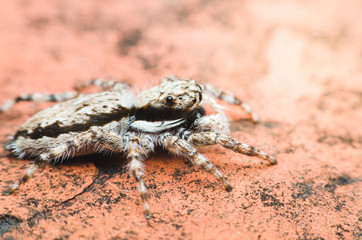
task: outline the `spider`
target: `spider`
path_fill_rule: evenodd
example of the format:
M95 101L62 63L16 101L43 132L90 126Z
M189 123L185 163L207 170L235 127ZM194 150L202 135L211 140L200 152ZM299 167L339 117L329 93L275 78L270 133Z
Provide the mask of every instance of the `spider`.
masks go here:
M129 85L123 82L97 79L77 87L78 91L91 85L103 87L103 92L85 95L74 92L70 92L58 94L34 94L22 95L15 99L7 102L0 108L1 113L19 101L66 101L55 105L39 112L29 119L21 126L13 137L5 146L5 150L10 151L19 158L34 158L35 160L20 180L9 189L7 193L12 193L32 176L39 166L46 163L52 163L76 156L102 152L125 153L127 157L127 169L134 176L143 205L144 218L149 219L151 215L146 193L147 189L143 178L144 170L144 161L154 150L156 146L161 146L171 153L185 157L195 165L204 168L214 176L224 187L227 191L231 191L232 187L223 176L221 172L203 155L194 146L218 144L233 151L250 156L256 156L265 160L272 164L277 164L276 159L257 149L245 143L240 143L229 136L229 122L221 107L212 96L216 97L229 103L240 105L249 115L253 122L258 120L247 105L232 95L224 92L213 86L207 84L201 85L189 79L172 76L163 79L160 85L143 91L137 97L133 94ZM215 113L208 116L204 109L204 105L209 105ZM112 88L114 91L105 91Z

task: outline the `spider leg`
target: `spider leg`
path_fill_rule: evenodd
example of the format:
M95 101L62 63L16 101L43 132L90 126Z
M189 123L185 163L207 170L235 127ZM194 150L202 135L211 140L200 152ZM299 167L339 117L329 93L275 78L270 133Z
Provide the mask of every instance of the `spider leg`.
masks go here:
M220 182L229 193L232 190L231 186L223 176L222 174L208 159L197 151L194 147L190 145L187 141L175 136L167 135L169 136L165 135L160 138L162 144L168 151L184 156L190 160L196 166L205 168L208 172L212 174Z
M211 115L213 119L214 117L216 121L217 118L217 122L221 122L219 123L225 125L226 128L229 129L229 121L225 113L224 112L224 107L220 105L216 102L214 98L210 97L208 94L204 94L203 97L203 103L205 103L209 105L216 113L217 114L209 115L208 118L209 120ZM209 122L205 123L209 125L211 123ZM213 125L214 127L214 124Z
M64 93L49 94L37 93L27 94L23 94L19 96L14 99L6 101L1 107L0 105L0 113L1 113L9 109L14 105L19 102L24 101L46 102L59 102L67 100L72 99L78 96L78 93L74 92L62 92Z
M11 194L15 192L19 187L21 185L27 182L30 178L36 171L39 167L44 165L45 164L55 160L61 157L66 153L69 148L67 144L63 144L46 152L42 153L36 157L35 161L33 163L27 170L24 176L16 183L11 186L5 194Z
M224 91L212 85L208 84L201 84L205 92L209 93L214 96L228 103L235 105L239 105L249 116L251 120L256 124L259 120L258 116L254 113L251 110L250 106L245 102L239 99L232 94Z
M278 162L274 157L270 156L264 152L255 148L254 147L244 143L240 143L231 137L227 135L222 134L213 132L196 132L198 133L193 133L188 136L187 141L192 144L199 145L209 145L218 144L224 147L232 150L239 153L249 156L256 156L265 160L269 162L269 164L274 165Z
M89 131L79 134L77 138L70 141L63 139L51 145L47 149L32 147L27 146L43 146L46 144L34 144L34 140L27 139L22 142L17 142L11 141L6 145L5 149L12 152L19 157L32 156L36 156L34 163L30 166L23 177L9 189L7 193L11 194L31 177L39 167L41 165L52 162L56 162L59 160L63 160L76 155L79 150L91 145L97 150L100 151L110 150L114 152L122 152L124 150L121 138L115 134L107 133L103 130L99 129L92 129ZM94 140L95 144L90 144L90 139Z
M143 179L144 166L143 162L149 153L153 151L154 147L153 141L151 136L144 134L140 136L136 136L135 133L128 134L125 136L121 137L113 133L107 132L103 130L99 129L92 130L94 136L95 142L99 143L99 151L108 150L120 152L119 151L120 142L123 142L124 147L122 147L122 151L127 151L128 163L127 167L129 171L134 177L136 181L138 190L142 199L144 215L146 219L150 219L151 215L149 206L147 198L147 189L145 183Z
M121 94L125 92L129 92L130 88L129 84L125 82L115 81L117 80L111 80L95 79L88 82L79 84L75 88L76 92L74 91L52 94L39 93L23 94L13 99L7 101L2 105L0 107L0 113L1 113L9 109L14 105L19 102L24 101L47 102L59 102L69 100L77 97L81 95L78 92L90 86L95 86L100 87L104 90L114 89L113 90L121 93Z
M7 194L11 194L15 192L19 187L21 185L28 181L30 178L36 171L39 167L51 162L56 162L57 160L69 158L70 156L75 154L77 149L87 141L87 136L80 135L79 138L73 141L69 141L56 144L51 148L46 151L42 150L39 150L35 148L31 149L24 150L22 148L27 146L19 146L16 142L11 142L6 146L7 150L11 151L17 155L37 155L33 163L27 170L24 176L16 183L12 185L6 193ZM89 135L89 133L85 133L82 135Z
M19 181L9 188L8 193L10 194L14 192L31 177L40 166L51 162L55 162L59 160L63 160L76 155L77 151L83 147L88 145L90 139L102 140L101 144L103 144L103 149L107 148L107 149L111 148L113 152L114 151L118 152L123 151L123 147L120 151L119 146L119 139L116 139L118 144L118 149L115 145L111 145L112 141L109 139L104 140L97 136L101 135L99 131L94 131L90 130L92 131L82 133L75 139L71 141L62 140L50 146L44 152L44 149L39 149L35 147L29 148L28 145L33 146L37 146L40 144L34 144L33 141L35 140L25 140L22 142L17 142L11 141L6 144L5 149L12 152L19 157L32 156L36 155L34 163L28 168L25 174ZM45 143L40 145L44 145Z
M35 172L39 167L40 166L43 164L43 160L42 160L39 158L32 163L32 164L27 170L24 176L16 183L11 186L8 190L4 192L4 195L8 195L14 193L19 187L21 185L27 182L29 179Z
M75 88L78 91L80 91L91 86L93 86L100 87L103 91L106 90L111 90L123 93L125 91L129 91L131 87L130 86L129 84L123 81L118 81L113 79L107 80L99 78L98 78L90 81L81 83L76 85Z
M147 188L143 178L144 166L143 162L145 157L153 150L153 144L151 138L145 138L145 136L140 137L135 136L129 140L128 145L128 160L129 158L128 168L129 172L133 175L136 181L137 185L137 190L139 191L143 204L143 212L146 219L150 219L151 215L149 206L147 198Z

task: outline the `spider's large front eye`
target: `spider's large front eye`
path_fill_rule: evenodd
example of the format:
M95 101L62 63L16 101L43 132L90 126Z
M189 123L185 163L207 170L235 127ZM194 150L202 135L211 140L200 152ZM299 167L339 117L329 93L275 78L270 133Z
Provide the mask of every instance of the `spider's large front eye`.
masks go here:
M172 104L174 100L173 99L171 96L168 96L166 99L167 104Z

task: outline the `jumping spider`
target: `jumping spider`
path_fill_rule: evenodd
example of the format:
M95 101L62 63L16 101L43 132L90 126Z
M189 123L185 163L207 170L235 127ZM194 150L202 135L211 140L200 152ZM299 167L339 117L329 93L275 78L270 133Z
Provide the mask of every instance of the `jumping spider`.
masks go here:
M232 95L224 92L208 84L201 85L192 80L172 76L163 79L160 85L143 91L137 96L133 95L128 84L121 82L96 79L78 88L83 88L91 85L100 86L103 90L112 89L114 91L104 91L99 93L84 95L74 92L47 95L43 94L36 94L22 95L14 100L6 102L0 109L1 113L18 101L59 101L68 100L39 112L25 122L16 133L12 140L5 144L5 149L13 153L19 158L34 158L35 160L21 180L9 189L9 193L13 193L21 184L26 182L41 164L60 161L71 157L101 152L126 153L128 161L127 169L134 176L143 204L144 217L148 220L151 216L146 193L146 186L143 179L144 161L154 150L156 146L161 146L168 151L187 158L195 165L204 168L220 181L227 191L231 191L232 187L223 176L206 157L199 153L195 146L218 144L233 151L250 156L256 156L265 160L272 164L277 164L276 159L257 149L247 144L240 143L229 136L229 123L222 109L211 96L212 95L229 103L240 105L250 116L253 121L257 121L256 115L251 114L249 107ZM211 115L206 115L203 105L209 105L215 113Z

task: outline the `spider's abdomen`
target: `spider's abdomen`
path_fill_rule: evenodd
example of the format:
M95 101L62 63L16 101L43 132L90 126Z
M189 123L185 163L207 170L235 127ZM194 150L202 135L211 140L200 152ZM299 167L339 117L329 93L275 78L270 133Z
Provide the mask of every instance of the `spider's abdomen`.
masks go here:
M89 129L93 126L97 126L101 127L114 121L120 121L121 119L129 117L129 108L125 107L122 101L122 96L115 92L102 92L83 96L53 106L39 112L29 119L20 127L15 136L14 140L22 137L36 140L43 137L48 137L55 138L64 133L74 133L87 131Z
M60 148L65 149L64 154L60 154L58 158L65 158L71 155L73 156L90 154L95 152L107 150L108 149L99 149L97 142L93 140L97 132L107 132L122 136L126 133L129 128L129 108L125 106L127 102L118 92L103 92L82 96L50 107L39 112L25 122L16 133L13 140L7 143L5 148L19 157L35 157L44 152L50 151L52 149Z

